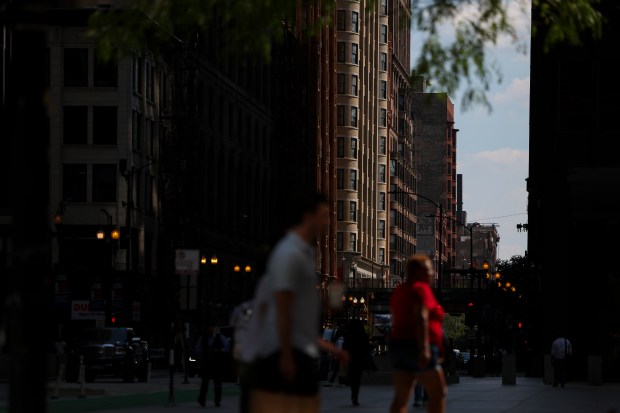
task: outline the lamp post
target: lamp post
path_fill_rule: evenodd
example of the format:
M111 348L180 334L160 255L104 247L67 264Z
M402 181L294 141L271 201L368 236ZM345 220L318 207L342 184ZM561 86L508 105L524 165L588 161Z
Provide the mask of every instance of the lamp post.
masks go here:
M414 195L423 199L429 202L437 208L439 209L440 221L439 236L440 240L439 247L439 261L437 265L438 277L437 281L438 281L437 295L439 300L441 301L442 295L442 282L443 260L442 258L443 254L443 222L444 216L443 209L443 205L425 196L415 192L407 191L388 191L388 194L397 194Z

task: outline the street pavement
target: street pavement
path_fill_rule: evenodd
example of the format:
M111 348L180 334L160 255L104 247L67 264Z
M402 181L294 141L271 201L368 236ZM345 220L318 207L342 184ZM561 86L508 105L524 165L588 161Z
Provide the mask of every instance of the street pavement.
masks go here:
M541 378L518 378L515 386L503 386L499 377L480 378L462 377L460 383L448 386L448 412L457 413L620 413L620 385L612 384L596 387L580 383L570 383L563 389L543 385ZM86 398L78 399L72 391L65 391L60 400L50 400L49 413L61 412L65 413L95 411L102 413L124 413L195 412L204 411L195 401L198 393L199 379L190 379L191 384L181 384L182 377L176 376L176 406L167 406L167 380L164 374L155 376L149 384L124 384L111 381L88 384L90 392ZM353 407L350 403L349 389L345 387L321 388L323 413L356 411L363 412L388 412L393 389L384 385L369 385L362 387L359 407ZM211 392L206 410L227 413L238 412L238 387L233 383L224 384L224 397L221 408L214 407ZM412 412L424 412L423 408L411 408ZM7 410L0 405L0 412Z

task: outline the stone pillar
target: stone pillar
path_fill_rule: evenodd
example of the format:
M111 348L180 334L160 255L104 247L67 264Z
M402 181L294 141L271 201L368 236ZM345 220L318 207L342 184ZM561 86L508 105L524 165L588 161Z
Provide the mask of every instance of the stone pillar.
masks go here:
M598 355L588 355L587 363L588 373L588 385L599 386L602 384L602 356Z
M516 358L514 354L504 354L502 360L502 385L516 385Z
M551 359L551 355L547 353L544 357L544 364L543 381L545 385L552 385L554 381L554 371Z

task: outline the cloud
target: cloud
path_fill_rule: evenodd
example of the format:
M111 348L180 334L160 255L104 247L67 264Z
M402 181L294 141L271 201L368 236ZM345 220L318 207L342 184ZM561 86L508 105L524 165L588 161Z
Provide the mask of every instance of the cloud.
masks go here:
M526 107L529 105L530 85L530 75L522 78L513 78L510 84L503 90L496 93L492 96L492 101L497 104L503 104L518 103Z
M484 151L471 155L470 156L472 161L474 161L478 166L481 163L488 163L501 165L505 167L508 166L517 165L521 167L528 162L528 151L511 148L499 148L501 149Z
M528 150L506 147L502 148L459 154L458 173L463 173L464 208L467 212L469 222L479 221L486 223L498 223L498 230L501 238L500 247L500 257L505 259L517 254L523 255L526 247L527 234L517 232L516 224L527 222L527 196L525 179L528 172Z

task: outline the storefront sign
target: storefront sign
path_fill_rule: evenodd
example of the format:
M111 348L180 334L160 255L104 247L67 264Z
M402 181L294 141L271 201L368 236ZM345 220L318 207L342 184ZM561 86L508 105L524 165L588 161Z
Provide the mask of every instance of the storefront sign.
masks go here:
M105 319L105 312L101 311L91 311L90 306L90 301L85 300L83 301L72 301L71 306L71 320L101 320Z

